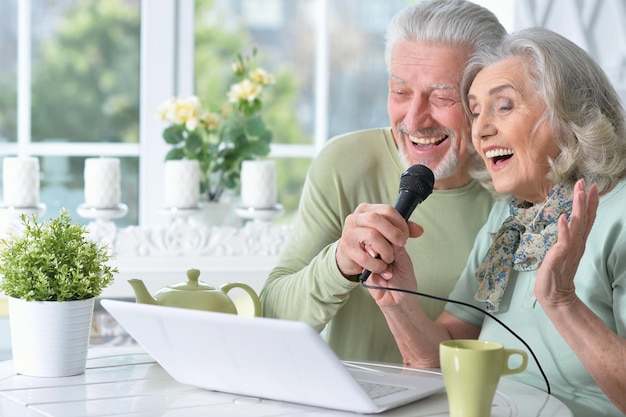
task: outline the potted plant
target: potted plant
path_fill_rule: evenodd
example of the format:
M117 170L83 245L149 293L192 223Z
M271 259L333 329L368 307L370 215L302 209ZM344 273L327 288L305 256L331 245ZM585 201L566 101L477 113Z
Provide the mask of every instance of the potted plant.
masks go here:
M226 102L205 110L198 96L184 98L174 97L167 100L158 107L157 118L171 124L163 131L164 141L172 147L165 157L165 161L185 159L198 161L201 175L200 184L200 192L207 196L208 202L219 202L225 190L234 190L239 186L242 161L263 157L269 154L272 133L266 126L261 116L262 105L261 96L265 88L275 82L274 77L263 69L255 65L256 48L250 56L238 55L232 66L235 81L230 87Z
M67 209L62 209L58 217L39 224L36 216L21 215L23 230L9 232L8 236L0 241L0 289L9 297L9 314L14 368L17 373L33 376L68 376L82 373L85 369L90 330L95 298L112 282L117 269L108 264L112 257L106 244L89 239L86 227L79 224L73 224Z

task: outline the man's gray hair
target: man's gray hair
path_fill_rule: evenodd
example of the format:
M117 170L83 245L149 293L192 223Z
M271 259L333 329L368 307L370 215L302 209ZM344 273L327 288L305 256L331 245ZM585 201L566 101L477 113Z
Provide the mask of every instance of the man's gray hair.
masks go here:
M493 13L486 8L465 0L428 0L408 7L396 14L389 23L385 39L385 61L388 72L390 71L391 55L393 49L398 41L407 40L452 46L468 47L470 54L484 47L490 47L497 44L507 32Z

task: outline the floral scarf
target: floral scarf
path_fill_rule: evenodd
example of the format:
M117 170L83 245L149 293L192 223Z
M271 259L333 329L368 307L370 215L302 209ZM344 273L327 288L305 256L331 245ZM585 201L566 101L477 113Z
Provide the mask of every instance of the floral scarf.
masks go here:
M561 214L566 214L568 219L571 213L573 190L572 185L558 184L549 193L544 203L534 205L517 197L512 197L509 203L510 216L504 221L498 232L492 234L492 245L475 273L480 285L475 295L476 300L485 302L486 311L497 312L507 285L510 268L520 271L529 271L538 269L546 253L557 239L557 220Z

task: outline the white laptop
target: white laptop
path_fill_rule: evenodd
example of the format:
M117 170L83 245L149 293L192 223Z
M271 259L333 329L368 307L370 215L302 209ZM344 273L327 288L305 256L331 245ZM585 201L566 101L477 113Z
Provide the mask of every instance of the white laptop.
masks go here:
M404 374L394 370L341 361L316 331L310 326L302 322L265 318L244 317L231 314L210 312L104 299L100 303L136 341L178 382L216 391L362 413L376 413L421 399L444 390L442 377L436 374L409 372Z

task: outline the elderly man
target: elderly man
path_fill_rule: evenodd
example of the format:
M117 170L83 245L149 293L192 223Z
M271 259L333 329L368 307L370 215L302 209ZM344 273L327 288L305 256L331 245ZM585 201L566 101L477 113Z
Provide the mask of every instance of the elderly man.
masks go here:
M486 219L493 202L491 195L470 177L470 170L477 161L475 153L468 147L470 127L462 105L460 86L463 70L471 54L479 48L489 48L498 42L506 31L490 11L464 0L436 0L423 2L400 11L391 21L387 31L385 58L389 75L388 113L391 127L354 132L331 139L310 166L292 236L261 292L261 298L265 316L305 321L321 331L328 325L327 334L329 344L342 359L402 362L402 357L383 315L367 290L358 285L358 276L365 269L381 274L393 260L393 245L406 246L415 266L416 276L429 278L418 283L422 291L446 297L454 286L472 247L475 235ZM434 191L415 211L407 223L391 204L396 200L401 173L413 164L427 165L435 175ZM443 302L424 299L422 305L430 317L436 318L442 310ZM408 239L423 234L420 239Z

